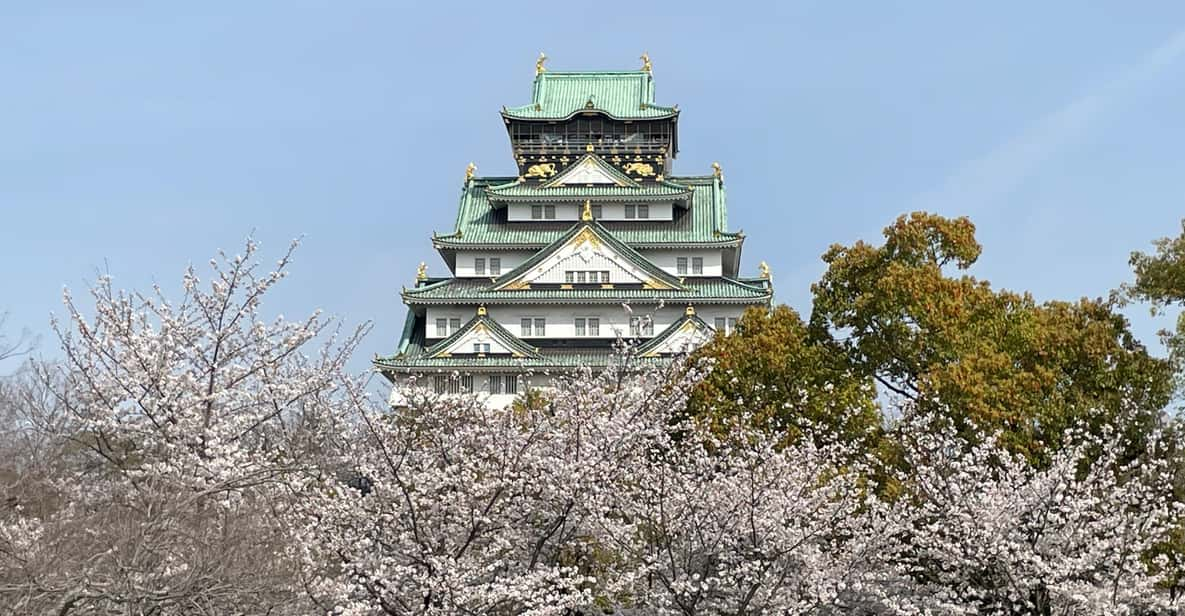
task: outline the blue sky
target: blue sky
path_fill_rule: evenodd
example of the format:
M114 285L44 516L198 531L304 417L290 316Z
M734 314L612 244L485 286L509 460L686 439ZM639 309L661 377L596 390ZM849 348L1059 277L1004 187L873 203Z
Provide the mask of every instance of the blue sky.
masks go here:
M55 4L0 3L0 299L12 334L23 327L42 335L41 353L56 354L47 315L58 312L63 285L79 295L98 271L110 272L121 287L146 288L155 281L174 291L185 264L205 262L219 247L234 251L253 229L270 260L295 236L305 236L293 272L267 309L295 316L320 307L350 323L373 320L376 326L354 367L365 368L370 354L392 350L405 312L397 293L424 260L435 274L446 270L428 241L432 231L451 231L465 164L475 161L481 174L507 174L514 168L498 108L528 102L535 55L546 50L553 70L633 69L644 50L653 61L659 102L681 108L679 173L706 173L717 159L727 174L731 226L746 230L745 270L765 259L773 268L780 300L808 313L810 284L823 271L819 256L830 243L879 238L879 230L901 213L921 209L973 218L986 251L973 273L1003 287L1031 291L1042 300L1100 296L1129 278L1127 254L1177 230L1185 211L1185 3L992 2L970 3L475 3L255 2ZM1133 308L1135 330L1149 343L1158 324Z

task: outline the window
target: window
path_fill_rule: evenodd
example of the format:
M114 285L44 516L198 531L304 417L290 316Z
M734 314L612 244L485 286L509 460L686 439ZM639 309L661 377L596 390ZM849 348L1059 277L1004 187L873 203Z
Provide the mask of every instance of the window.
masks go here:
M634 316L630 318L630 331L632 336L653 336L653 320L648 316Z
M703 275L703 257L693 257L691 260L691 273L694 275Z
M504 378L504 392L508 394L517 394L518 377L515 375L506 375Z
M540 205L531 205L531 218L537 220L543 218L543 207Z
M488 393L492 395L495 394L499 394L503 393L503 379L502 375L490 375L488 378Z
M532 318L529 317L520 319L520 324L521 336L528 337L539 337L545 335L545 318Z
M637 218L641 219L645 219L649 218L649 205L637 205Z
M735 332L737 328L737 318L728 318L727 323L727 329L729 333Z
M737 318L730 318L718 317L714 319L714 327L719 333L730 334L736 330L737 322Z
M578 271L565 271L565 282L568 284L598 284L596 283L607 284L610 282L610 271Z
M599 318L595 317L579 317L575 319L575 336L599 336Z
M544 219L556 219L556 210L554 205L543 205L544 211Z
M460 318L437 318L435 321L435 330L436 336L441 338L446 337L459 330L461 326Z
M486 354L490 353L490 343L473 343L473 352L476 354Z
M594 204L590 206L591 213L594 218L600 220L603 216L603 206L600 204Z
M445 375L435 375L433 379L433 389L435 393L441 394L445 393L452 394L459 394L473 389L473 379L472 375L463 375L458 378Z
M676 273L679 275L686 275L688 272L688 257L677 257L676 262Z
M500 258L489 258L489 274L494 276L501 275L501 267Z
M725 333L726 319L722 317L718 317L714 319L714 327L717 332Z
M628 204L624 206L625 216L623 216L627 219L633 219L637 217L636 206Z
M486 269L486 262L484 258L475 258L474 263L474 269L476 275L485 275Z

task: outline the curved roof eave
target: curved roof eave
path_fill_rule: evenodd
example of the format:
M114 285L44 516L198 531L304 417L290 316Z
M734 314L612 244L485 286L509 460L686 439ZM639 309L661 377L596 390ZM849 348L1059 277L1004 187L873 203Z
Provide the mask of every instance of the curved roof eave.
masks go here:
M519 115L514 113L515 109L525 109L522 107L513 109L509 108L500 111L501 116L505 119L524 121L550 122L565 121L582 114L598 114L617 121L649 121L676 118L680 112L677 108L667 108L655 105L648 108L664 111L661 115L645 116L619 116L604 110L594 108L590 109L586 108L577 109L565 115L545 116L539 116ZM543 113L533 111L530 113Z

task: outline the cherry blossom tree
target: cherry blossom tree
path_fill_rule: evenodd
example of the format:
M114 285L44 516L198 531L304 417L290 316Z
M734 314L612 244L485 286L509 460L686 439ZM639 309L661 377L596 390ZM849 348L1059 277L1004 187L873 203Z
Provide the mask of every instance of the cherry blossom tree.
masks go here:
M821 445L812 437L787 445L741 416L725 431L677 417L696 379L678 380L679 370L638 369L626 359L603 374L584 374L562 382L543 409L492 410L470 398L419 393L405 414L367 411L340 464L352 474L323 474L294 483L302 506L292 510L298 550L319 601L343 614L812 614L1133 614L1170 606L1147 550L1166 532L1171 510L1158 487L1163 469L1153 462L1118 469L1122 442L1090 439L1084 434L1049 465L1037 469L990 438L957 434L932 417L914 418L900 426L904 464L896 478L904 493L891 502L879 499L870 484L874 461L842 442Z
M1065 433L1066 446L1037 467L989 435L957 432L931 412L907 410L892 431L896 463L887 467L859 440L839 438L824 425L795 422L806 438L790 439L760 427L739 400L726 412L689 417L686 402L710 365L657 365L624 349L607 370L569 374L536 403L496 410L471 397L408 391L406 409L393 410L367 396L363 382L343 368L366 327L343 333L318 314L298 321L261 317L262 298L286 276L291 250L272 268L260 268L250 241L242 254L213 260L209 282L186 270L180 300L118 291L106 277L92 288L93 314L66 295L69 324L56 324L65 357L61 364L31 363L24 373L0 384L0 607L14 613L289 614L697 615L1146 614L1177 609L1162 586L1165 563L1151 549L1179 515L1167 495L1166 470L1155 455L1134 458L1120 435ZM867 413L867 406L835 402L834 413ZM896 488L891 497L874 488L884 478Z
M297 570L281 557L288 534L271 513L284 505L279 480L316 463L315 450L333 442L341 428L332 422L349 414L335 406L355 400L357 385L342 369L363 330L341 336L318 314L296 321L264 319L259 312L262 297L286 276L291 249L268 271L256 262L256 245L249 240L242 254L210 261L211 279L204 283L192 267L183 274L181 301L169 301L158 287L148 294L117 291L110 278L100 278L91 290L93 317L65 294L69 324L54 322L66 358L60 366L45 366L45 375L54 379L52 409L32 408L31 427L52 437L59 456L52 472L40 473L37 502L11 504L0 512L0 600L17 613L259 613L296 610L303 602Z
M311 576L323 572L316 585L321 600L347 614L479 613L484 614L566 614L599 611L656 614L804 614L880 602L892 565L879 559L892 535L905 530L865 488L849 451L807 443L780 449L775 438L741 421L724 439L706 425L678 418L695 379L678 380L679 368L637 370L625 359L601 375L586 373L563 381L543 409L491 410L472 399L419 392L402 415L367 412L346 458L356 480L326 474L302 484L295 525L307 540L298 544Z
M996 438L980 436L974 445L956 436L950 426L932 417L918 417L901 426L905 472L900 478L907 495L896 503L896 516L911 519L911 533L901 535L892 558L913 574L913 582L899 598L908 606L932 614L1146 614L1167 612L1171 607L1160 573L1165 562L1149 558L1150 548L1167 535L1177 509L1170 503L1165 462L1152 457L1121 465L1127 446L1115 435L1092 436L1084 429L1068 435L1073 444L1055 454L1048 465L1037 468L999 444Z

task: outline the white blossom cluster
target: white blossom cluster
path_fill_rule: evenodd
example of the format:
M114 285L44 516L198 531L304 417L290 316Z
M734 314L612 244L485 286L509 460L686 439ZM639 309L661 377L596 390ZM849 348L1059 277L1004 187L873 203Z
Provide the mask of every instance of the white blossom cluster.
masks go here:
M0 438L0 451L23 455L0 469L0 613L107 614L567 615L1016 614L1168 614L1177 608L1160 582L1170 571L1154 549L1180 517L1164 494L1167 470L1151 457L1125 462L1122 438L1082 433L1046 465L1034 466L983 435L967 442L937 417L907 417L895 429L892 462L818 432L793 440L764 432L745 416L702 422L685 416L688 393L702 375L684 365L642 369L625 353L611 369L568 376L536 403L496 411L471 398L418 392L398 412L371 402L343 367L361 331L337 340L320 316L294 322L260 317L260 300L285 274L287 255L272 272L258 273L250 243L243 256L218 259L207 282L187 271L181 302L115 291L109 278L97 282L91 317L66 297L72 329L61 328L66 364L41 367L43 399L27 395L14 430L31 436L19 448Z
M211 279L202 282L192 267L185 272L180 302L168 301L159 287L147 295L117 291L108 276L92 287L93 312L64 297L70 324L56 323L65 357L61 365L38 365L36 377L53 391L43 403L28 405L16 426L43 435L42 446L23 452L31 461L10 467L22 472L0 488L0 613L119 613L123 614L256 613L301 602L292 569L276 558L289 536L272 515L282 506L280 477L318 465L319 451L331 446L354 384L341 371L357 340L353 334L338 342L319 315L290 323L282 318L266 321L259 314L260 299L285 276L288 254L270 271L261 272L254 260L255 244L248 243L243 254L211 261Z
M903 468L879 469L902 490L896 498L879 497L870 481L877 463L845 445L820 446L810 437L786 446L740 417L723 435L679 416L693 378L662 371L631 372L619 365L600 375L585 374L562 385L543 409L493 412L473 400L426 395L404 413L367 412L344 460L366 488L332 477L298 486L305 498L293 522L301 536L300 554L322 600L342 614L894 614L1140 614L1172 609L1147 550L1166 532L1172 513L1157 487L1163 470L1157 464L1117 468L1117 442L1083 437L1040 470L985 438L975 446L931 418L910 419L898 429L913 436L902 443Z

